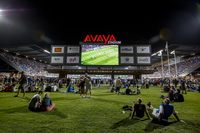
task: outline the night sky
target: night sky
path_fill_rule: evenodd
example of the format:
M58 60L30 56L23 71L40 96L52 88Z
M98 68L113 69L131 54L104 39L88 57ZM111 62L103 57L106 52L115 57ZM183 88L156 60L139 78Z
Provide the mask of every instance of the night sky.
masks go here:
M200 43L200 7L197 0L159 0L161 1L153 0L137 0L140 2L132 1L124 1L120 2L104 0L98 1L85 1L80 2L80 0L67 1L35 0L2 0L0 3L0 8L7 11L1 12L0 23L0 38L1 46L26 45L42 42L49 44L78 44L78 42L83 40L83 37L87 34L116 34L117 40L121 40L124 44L139 43L146 43L150 41L153 43L159 42L159 36L162 34L164 38L172 42L183 43Z

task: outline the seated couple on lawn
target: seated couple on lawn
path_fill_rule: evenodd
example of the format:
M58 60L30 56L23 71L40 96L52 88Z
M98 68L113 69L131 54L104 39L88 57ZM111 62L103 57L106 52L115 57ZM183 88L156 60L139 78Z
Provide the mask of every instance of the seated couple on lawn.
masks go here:
M159 105L159 109L153 108L153 107L150 102L146 105L148 106L146 108L145 104L142 104L142 100L141 98L137 99L137 103L134 104L131 110L130 106L126 106L126 108L124 105L123 110L125 111L129 111L127 110L131 111L130 117L132 120L134 116L136 116L140 118L144 117L145 113L146 115L149 119L152 119L153 117L153 121L161 124L164 123L168 123L168 118L173 114L177 120L178 122L179 120L179 119L175 110L173 106L173 105L170 104L170 100L168 98L164 99L164 100L160 106Z
M31 99L28 106L29 110L34 111L32 112L36 112L47 111L48 112L54 109L55 108L55 104L53 103L52 102L51 98L50 98L48 93L45 93L45 95L43 99L41 101L41 96L39 94L35 94Z

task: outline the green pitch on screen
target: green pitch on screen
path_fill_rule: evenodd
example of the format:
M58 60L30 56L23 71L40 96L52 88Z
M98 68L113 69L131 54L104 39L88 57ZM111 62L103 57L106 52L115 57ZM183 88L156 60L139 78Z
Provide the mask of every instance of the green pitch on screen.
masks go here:
M119 63L118 50L118 46L116 45L105 45L107 46L102 46L96 49L94 49L82 52L81 55L81 64L84 65L118 65Z

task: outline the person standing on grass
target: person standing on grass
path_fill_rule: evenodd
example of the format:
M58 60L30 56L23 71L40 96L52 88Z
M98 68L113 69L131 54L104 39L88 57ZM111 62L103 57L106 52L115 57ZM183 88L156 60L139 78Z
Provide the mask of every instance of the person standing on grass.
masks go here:
M85 92L87 97L88 94L89 92L89 97L91 97L91 91L92 87L91 78L88 76L86 76L85 79L85 85L86 89Z
M120 93L120 89L122 85L122 82L119 76L118 79L116 81L115 85L116 89L116 93L119 94Z
M21 73L21 76L19 80L19 85L17 95L13 96L15 97L19 97L18 96L20 92L20 89L23 93L23 98L25 95L25 87L27 84L26 75L25 77L23 70Z
M78 92L80 92L80 96L83 97L85 97L85 76L81 76L83 77L80 77L80 80L78 86L80 91Z
M184 78L180 81L181 86L180 87L180 88L182 92L183 95L184 91L186 95L187 94L186 85L185 87L186 82Z

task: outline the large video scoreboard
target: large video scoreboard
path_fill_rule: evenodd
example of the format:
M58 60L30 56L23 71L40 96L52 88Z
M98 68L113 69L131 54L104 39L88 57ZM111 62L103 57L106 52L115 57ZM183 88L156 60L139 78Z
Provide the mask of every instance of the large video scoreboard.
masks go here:
M147 44L139 44L127 45L121 44L121 41L117 41L114 35L110 35L106 36L102 35L97 35L95 36L89 35L85 37L84 41L79 43L79 45L52 45L51 49L51 64L54 65L74 65L95 66L134 66L147 65L151 65L151 45Z

